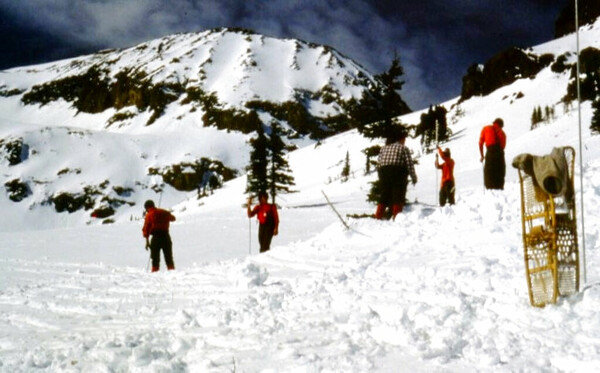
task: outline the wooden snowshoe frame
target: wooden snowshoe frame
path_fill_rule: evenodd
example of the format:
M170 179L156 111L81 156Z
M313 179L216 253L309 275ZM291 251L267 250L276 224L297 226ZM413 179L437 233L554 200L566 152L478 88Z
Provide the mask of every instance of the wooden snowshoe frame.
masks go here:
M570 184L572 197L568 198L564 195L552 195L547 193L535 183L533 177L518 169L519 175L521 196L522 230L525 266L530 302L532 306L543 307L547 304L555 303L558 295L570 295L579 292L579 254L577 238L576 203L574 196L574 180L575 150L571 147L563 147L568 166L568 183Z

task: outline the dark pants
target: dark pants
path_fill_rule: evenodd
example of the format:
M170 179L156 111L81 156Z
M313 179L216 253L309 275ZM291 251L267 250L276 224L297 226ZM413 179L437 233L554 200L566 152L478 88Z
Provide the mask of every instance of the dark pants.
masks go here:
M274 223L273 218L267 216L267 221L263 224L259 224L258 234L258 238L260 246L260 253L266 252L270 249L270 245L274 234Z
M402 166L383 166L378 171L381 194L378 203L388 206L398 204L404 204L406 196L408 180L408 173Z
M504 150L498 145L493 145L488 148L485 156L484 173L484 183L486 189L503 189L505 180L506 168Z
M408 180L408 172L404 167L395 165L386 165L388 166L383 166L378 169L379 184L380 192L377 209L375 214L375 218L380 219L392 217L393 219L400 212L402 212L406 197ZM386 209L391 207L391 212L386 214Z
M448 203L452 206L455 202L455 185L453 180L447 180L442 186L439 193L439 200L440 206L444 206L447 202Z
M170 236L168 232L160 231L152 232L152 236L150 245L152 265L152 271L158 271L160 264L160 252L162 248L165 261L168 269L174 269L174 264L172 252L172 242Z

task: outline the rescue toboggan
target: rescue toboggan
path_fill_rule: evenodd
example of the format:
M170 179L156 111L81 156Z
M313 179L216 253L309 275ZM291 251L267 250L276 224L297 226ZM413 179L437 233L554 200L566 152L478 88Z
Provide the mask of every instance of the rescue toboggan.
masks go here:
M531 306L539 307L556 303L557 297L570 295L579 292L579 254L577 238L576 204L574 196L574 174L575 150L571 147L553 148L551 155L539 157L526 154L516 156L512 166L518 169L521 195L522 231L526 277Z

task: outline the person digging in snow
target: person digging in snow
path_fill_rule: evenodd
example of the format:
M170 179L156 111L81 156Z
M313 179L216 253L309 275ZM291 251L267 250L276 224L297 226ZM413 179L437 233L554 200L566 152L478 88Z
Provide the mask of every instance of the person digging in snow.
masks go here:
M444 163L440 164L438 158L438 154L436 154L435 167L442 170L441 185L439 193L439 201L441 207L448 203L452 206L455 202L455 184L453 172L455 162L451 157L451 153L449 148L442 150L438 145L437 150Z
M150 249L152 264L152 272L158 272L160 264L160 251L162 250L168 270L175 270L172 251L172 241L169 232L169 226L171 222L176 220L175 216L168 211L163 209L157 208L152 200L147 200L144 205L145 211L145 222L142 230L143 236L146 240L146 250ZM152 236L151 241L149 236Z
M247 216L250 218L256 215L259 222L258 238L260 246L260 253L268 251L273 237L278 234L279 217L276 205L268 203L268 194L265 192L260 192L258 196L259 198L259 204L252 209L250 207L252 204L252 197L248 198L247 209Z
M386 140L386 144L381 150L378 157L378 174L381 191L375 215L375 219L383 219L386 213L386 209L391 207L392 220L403 210L406 196L409 174L414 185L417 181L417 176L414 168L414 164L409 149L405 146L406 132L402 129L398 129Z
M506 170L506 165L504 151L506 144L506 135L503 130L504 122L500 117L494 120L493 124L485 126L481 131L479 143L479 149L481 157L479 161L484 162L484 184L486 189L498 189L502 190L504 186ZM487 150L484 158L483 145L485 144Z

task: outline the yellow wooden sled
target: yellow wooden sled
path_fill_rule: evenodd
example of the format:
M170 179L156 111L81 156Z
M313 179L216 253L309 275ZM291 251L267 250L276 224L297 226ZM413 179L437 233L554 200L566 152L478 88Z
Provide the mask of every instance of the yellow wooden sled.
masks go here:
M531 176L519 169L519 175L521 195L522 227L525 266L530 302L533 306L542 307L550 303L555 303L558 295L570 295L579 291L579 258L577 238L576 205L574 195L574 174L575 150L571 147L564 147L563 151L568 165L568 181L572 194L552 195L546 192L536 184Z

